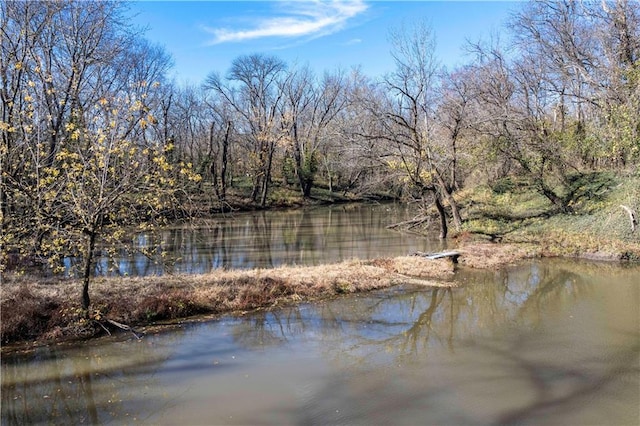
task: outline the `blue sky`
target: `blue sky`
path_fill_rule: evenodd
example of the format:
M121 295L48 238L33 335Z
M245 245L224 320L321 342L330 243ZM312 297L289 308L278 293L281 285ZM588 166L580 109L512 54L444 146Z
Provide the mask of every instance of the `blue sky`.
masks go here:
M281 1L139 1L130 3L131 12L136 15L133 24L147 28L146 38L165 47L174 59L173 77L179 82L202 83L211 71L226 72L234 58L244 54L261 53L278 56L289 63L307 63L319 73L340 67L347 69L359 65L364 73L375 78L394 69L387 37L390 29L415 20L426 20L433 28L437 42L436 54L443 64L450 68L465 62L463 46L468 38L474 42L481 38L488 38L492 32L499 31L511 12L518 6L517 2L498 1L422 1L305 0Z

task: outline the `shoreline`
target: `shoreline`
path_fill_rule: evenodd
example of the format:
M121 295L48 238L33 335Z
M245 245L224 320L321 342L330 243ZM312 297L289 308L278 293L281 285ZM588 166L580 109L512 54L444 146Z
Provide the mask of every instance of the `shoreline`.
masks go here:
M92 302L91 319L84 317L79 305L80 280L64 280L54 284L34 282L27 277L13 277L2 286L2 352L17 351L59 342L90 339L109 333L124 332L113 326L113 322L133 327L160 326L202 315L242 314L261 309L319 300L391 287L402 284L438 287L455 287L455 264L449 259L430 260L420 256L400 256L402 257L344 261L339 263L315 266L284 266L272 269L234 270L217 270L206 274L144 277L119 277L97 278L91 283ZM476 269L496 269L528 259L551 257L560 257L542 245L529 242L511 243L476 242L459 243L459 266ZM595 260L620 261L620 255L595 252L564 256Z

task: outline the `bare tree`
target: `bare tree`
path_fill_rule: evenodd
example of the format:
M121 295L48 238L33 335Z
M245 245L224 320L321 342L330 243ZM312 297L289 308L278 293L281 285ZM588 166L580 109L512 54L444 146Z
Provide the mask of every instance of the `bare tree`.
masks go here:
M319 156L322 151L322 145L326 143L330 137L330 126L337 115L346 104L344 81L344 75L339 71L333 74L326 73L321 81L317 81L311 70L307 66L292 71L284 84L285 102L283 106L283 116L282 121L292 146L295 163L295 170L303 197L309 198L315 177L319 169Z
M391 32L392 53L397 69L385 78L384 84L389 92L388 108L384 113L388 141L393 145L397 159L392 165L401 169L410 183L420 196L426 192L432 194L440 219L440 238L446 238L448 232L447 219L444 202L448 203L452 211L454 224L457 230L461 228L462 221L457 204L453 196L455 185L450 179L455 173L447 173L455 163L438 149L443 146L437 142L439 119L436 114L438 79L439 64L435 57L435 39L429 26L423 22Z
M242 119L242 123L237 123L239 132L244 132L251 142L253 149L250 160L252 165L253 183L252 198L259 201L263 207L266 203L269 186L270 186L274 155L278 142L283 138L283 134L279 119L278 109L283 99L283 94L281 90L281 81L286 69L286 64L277 57L257 54L246 56L240 56L233 61L225 82L216 73L210 74L205 83L205 88L213 90L220 94L236 111Z

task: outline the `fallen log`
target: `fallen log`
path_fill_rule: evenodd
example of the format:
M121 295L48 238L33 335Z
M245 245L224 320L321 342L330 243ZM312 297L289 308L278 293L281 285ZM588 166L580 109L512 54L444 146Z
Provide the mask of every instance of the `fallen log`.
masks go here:
M430 260L434 260L444 258L450 258L453 263L458 263L458 257L462 254L458 251L444 251L446 252L432 253L428 253L416 252L411 255L423 257Z

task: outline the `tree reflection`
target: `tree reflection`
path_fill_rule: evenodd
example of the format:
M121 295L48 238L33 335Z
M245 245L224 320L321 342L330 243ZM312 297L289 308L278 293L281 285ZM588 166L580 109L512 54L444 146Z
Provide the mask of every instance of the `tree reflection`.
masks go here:
M254 315L249 324L238 325L234 333L236 342L246 347L256 347L274 342L289 342L305 331L311 329L317 330L324 342L323 346L332 356L345 362L349 359L356 364L388 362L390 355L403 362L427 356L430 349L441 348L453 353L457 344L474 335L492 333L503 325L522 326L528 329L536 329L548 313L560 310L569 303L589 295L591 284L576 273L556 266L549 261L497 272L489 271L460 271L457 277L464 285L459 288L433 288L407 287L390 291L375 292L356 298L348 297L313 306L295 307ZM308 313L304 316L300 309Z
M308 360L295 359L299 347L318 353L310 357L329 371L323 378L295 377L301 381L316 380L301 403L292 408L299 423L412 423L428 414L429 423L483 424L532 423L547 424L551 415L571 417L575 407L590 407L586 401L609 397L599 407L604 409L618 397L625 409L638 393L628 392L639 380L640 335L637 329L640 292L637 270L610 269L567 262L543 261L495 272L460 269L456 276L459 288L431 288L409 285L320 302L260 311L242 316L185 327L158 337L148 336L139 342L112 342L105 346L88 344L69 349L43 348L22 356L3 356L2 363L2 425L30 424L127 423L142 418L159 421L187 401L180 394L193 386L203 393L214 390L211 395L225 395L229 380L245 376L246 369L258 377L261 369L273 369L268 380L292 373L288 370L306 370ZM209 396L190 393L187 397L213 405ZM231 384L239 396L248 391L241 382ZM291 221L288 226L294 234L305 222ZM488 407L484 417L468 407ZM609 299L617 284L609 278L615 275L621 290ZM255 224L250 221L242 226L249 233ZM275 350L279 354L272 363L266 361ZM626 417L613 413L613 420Z
M131 420L140 412L154 413L164 408L161 400L141 399L144 389L161 387L153 374L170 355L165 349L143 342L113 342L109 347L110 351L118 350L126 352L111 354L100 350L101 346L80 346L72 348L41 347L28 354L3 355L2 372L2 425L45 424L101 424Z
M251 212L188 223L151 233L142 233L134 235L120 247L104 249L96 264L95 275L141 276L177 273L207 273L216 268L239 269L272 267L286 264L313 265L338 262L355 258L368 259L380 257L404 255L416 251L427 251L438 248L439 242L413 235L408 235L385 229L386 225L404 220L412 214L407 206L394 204L338 206L283 211L267 211ZM65 260L67 275L73 275L77 268L77 260L69 258Z

